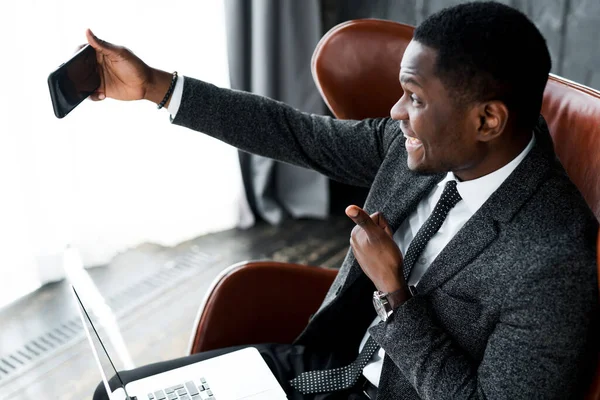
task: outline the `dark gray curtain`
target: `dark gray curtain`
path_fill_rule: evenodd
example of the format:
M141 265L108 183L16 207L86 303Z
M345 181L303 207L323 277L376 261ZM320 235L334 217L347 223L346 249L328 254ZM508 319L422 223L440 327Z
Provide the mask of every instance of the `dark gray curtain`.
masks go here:
M232 88L248 91L282 101L302 111L321 114L325 112L325 107L313 82L310 69L310 62L313 51L323 33L319 0L226 0L227 39L231 82ZM329 210L328 180L316 172L278 162L262 157L240 152L239 156L246 195L255 215L273 224L280 223L286 216L297 217L325 218Z
M426 6L427 0L321 0L324 27L326 31L338 24L348 20L364 18L372 18L385 19L408 24L416 25L418 16Z
M310 70L310 60L315 47L321 37L333 26L350 19L373 17L391 19L414 24L419 2L414 0L225 0L226 10L227 38L231 84L232 88L252 92L282 101L302 111L321 114L328 113L313 82ZM356 188L330 181L318 173L278 162L265 158L240 152L239 157L246 196L255 216L275 225L288 216L295 218L305 217L325 218L329 212L341 213L348 204L363 204L367 191L363 188Z

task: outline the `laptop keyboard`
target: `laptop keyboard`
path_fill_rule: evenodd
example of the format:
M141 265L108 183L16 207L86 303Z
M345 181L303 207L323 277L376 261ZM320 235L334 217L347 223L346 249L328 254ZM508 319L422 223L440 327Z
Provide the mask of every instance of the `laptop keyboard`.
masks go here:
M197 382L189 381L184 384L177 385L150 393L146 396L148 400L216 400L205 378L200 378Z

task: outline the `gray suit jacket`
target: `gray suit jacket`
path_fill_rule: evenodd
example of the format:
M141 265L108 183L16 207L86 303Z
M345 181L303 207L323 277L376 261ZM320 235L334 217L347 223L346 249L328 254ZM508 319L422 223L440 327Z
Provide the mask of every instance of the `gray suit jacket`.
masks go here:
M545 122L541 118L535 133L537 143L521 164L449 243L434 261L419 283L418 294L399 308L388 321L370 329L372 336L386 351L378 399L543 399L579 397L586 389L586 379L592 371L596 353L592 343L598 303L595 243L598 228L597 221L557 160ZM382 211L394 231L445 174L423 175L414 173L407 168L404 140L398 123L388 118L359 121L345 121L301 113L281 103L245 93L221 89L186 77L181 107L173 122L208 134L247 151L316 170L345 183L372 187L364 207L368 213ZM375 315L371 302L374 287L362 271L350 250L322 305L296 342L336 353L347 361L356 357L360 340Z

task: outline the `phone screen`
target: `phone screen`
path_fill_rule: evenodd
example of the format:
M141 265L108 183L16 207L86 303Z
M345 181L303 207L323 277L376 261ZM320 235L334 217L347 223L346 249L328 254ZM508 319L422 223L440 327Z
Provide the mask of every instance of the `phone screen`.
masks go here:
M62 65L55 71L50 74L48 78L48 82L54 110L56 117L61 118L65 116L99 87L100 83L100 78L97 65L96 52L90 45L86 45L68 61Z

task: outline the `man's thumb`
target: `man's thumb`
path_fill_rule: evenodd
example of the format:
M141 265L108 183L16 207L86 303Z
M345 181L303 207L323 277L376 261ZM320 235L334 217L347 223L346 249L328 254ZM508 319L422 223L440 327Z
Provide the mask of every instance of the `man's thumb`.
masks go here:
M111 50L111 44L107 42L96 37L94 33L89 29L87 29L86 32L86 37L89 44L97 51L107 50Z
M347 216L353 220L356 224L364 228L370 224L374 224L371 218L364 210L359 207L355 205L352 205L347 207L345 211Z

